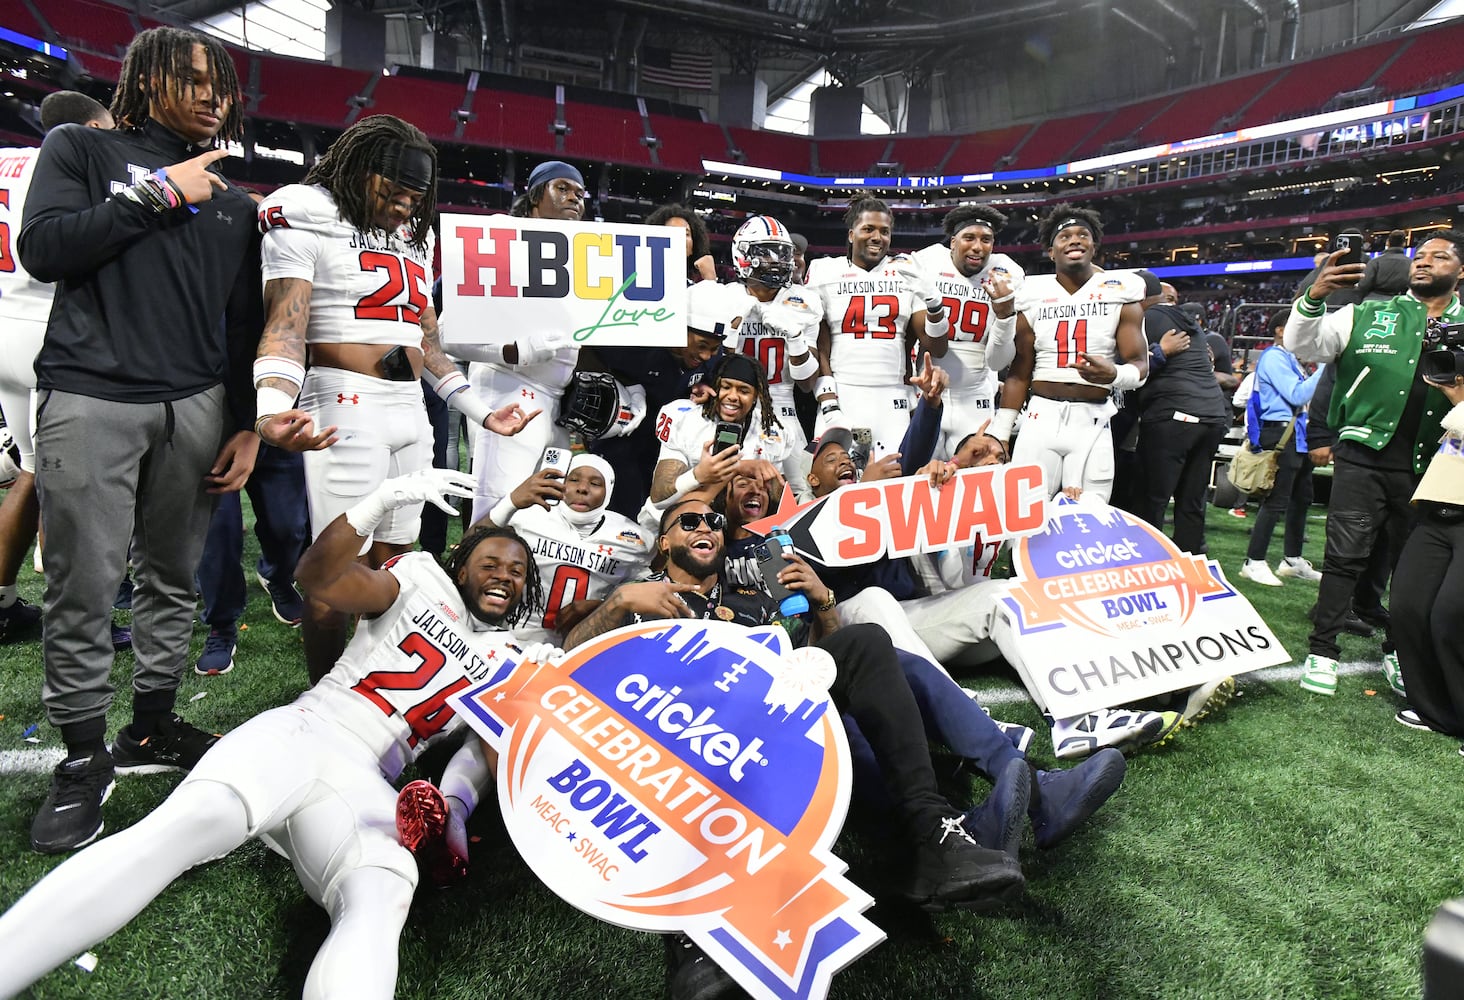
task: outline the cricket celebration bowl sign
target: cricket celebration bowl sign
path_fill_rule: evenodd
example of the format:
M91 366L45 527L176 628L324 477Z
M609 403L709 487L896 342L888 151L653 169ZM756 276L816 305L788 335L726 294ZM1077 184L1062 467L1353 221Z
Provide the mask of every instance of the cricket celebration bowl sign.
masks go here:
M1020 539L1013 551L1013 577L998 608L997 644L1045 698L1047 710L1059 719L1117 705L1289 661L1289 656L1250 602L1226 581L1218 562L1181 551L1161 530L1119 509L1085 498L1077 502L1061 499L1052 504L1045 532Z
M498 754L499 801L510 837L535 873L562 898L595 917L630 928L659 932L683 931L756 998L823 998L833 973L884 939L863 914L873 900L843 876L846 867L830 850L846 814L852 778L849 751L840 717L827 696L835 665L821 649L789 650L786 632L776 627L749 629L724 622L680 620L626 626L585 643L556 663L520 662L453 698L454 707Z

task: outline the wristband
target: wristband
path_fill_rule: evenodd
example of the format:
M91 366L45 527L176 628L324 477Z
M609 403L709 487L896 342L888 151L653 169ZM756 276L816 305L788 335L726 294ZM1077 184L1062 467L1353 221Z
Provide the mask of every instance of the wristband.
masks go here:
M1010 439L1018 413L1018 409L1000 408L991 420L986 433L1005 445Z
M1012 291L1004 296L997 298L991 298L990 303L994 305L1001 304L1011 301L1016 297L1016 292Z
M836 411L841 412L841 407L837 397L822 401L819 405L819 414L825 416Z
M429 383L435 394L445 401L451 403L451 399L454 394L469 388L468 380L462 372L454 367L452 370L440 377L434 376L430 372L426 373Z
M696 477L694 468L689 468L677 477L673 484L677 494L684 494L700 488L703 484Z
M1125 391L1139 388L1146 381L1146 376L1141 373L1137 366L1131 363L1125 363L1117 366L1114 380L1111 384L1114 389Z
M828 394L837 396L838 390L836 381L834 377L830 375L828 376L820 376L815 382L813 391L816 397Z
M815 375L818 369L818 361L810 352L803 362L789 361L789 372L795 380L801 381Z
M930 316L938 317L943 316L945 312L944 299L936 299L934 300L926 300L924 304L928 319Z
M493 412L489 404L471 390L464 386L462 391L455 392L447 401L449 406L461 412L473 425L486 428L486 422Z
M264 380L271 378L279 378L292 383L296 388L297 392L302 385L305 372L304 366L298 362L281 356L268 355L257 358L253 364L253 383L257 389Z
M278 413L293 409L295 404L296 395L271 387L261 387L256 390L256 410L257 418L255 426L257 432L260 423L269 417Z
M488 519L497 526L507 526L519 510L513 502L510 494L501 498L488 513Z
M925 325L925 335L934 340L944 339L948 336L950 327L948 317L942 312L938 317L932 318L932 314L927 310Z

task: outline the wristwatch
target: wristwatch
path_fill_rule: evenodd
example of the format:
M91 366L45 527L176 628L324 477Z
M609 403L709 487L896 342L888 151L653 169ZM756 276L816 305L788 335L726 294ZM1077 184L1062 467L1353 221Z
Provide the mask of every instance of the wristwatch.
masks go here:
M826 599L815 608L816 612L824 613L833 609L836 603L836 599L835 594L832 588L828 588L828 595Z

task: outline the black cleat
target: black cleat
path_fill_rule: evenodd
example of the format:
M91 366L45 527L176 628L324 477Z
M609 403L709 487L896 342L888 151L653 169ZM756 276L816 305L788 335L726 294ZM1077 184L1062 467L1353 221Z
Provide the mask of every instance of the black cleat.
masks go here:
M748 996L734 980L684 934L663 935L666 952L667 971L666 978L666 995L669 1000L734 1000Z
M116 772L126 774L146 774L191 770L207 750L221 738L219 734L210 734L190 725L174 713L161 722L156 732L139 740L130 735L128 726L118 733L111 751Z

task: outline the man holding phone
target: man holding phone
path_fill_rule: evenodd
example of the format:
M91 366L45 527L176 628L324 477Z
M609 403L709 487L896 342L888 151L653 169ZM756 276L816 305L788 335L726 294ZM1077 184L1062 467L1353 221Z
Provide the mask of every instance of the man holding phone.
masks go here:
M1449 402L1424 380L1419 362L1429 328L1435 324L1464 322L1464 312L1455 289L1464 270L1464 232L1446 230L1429 234L1415 249L1408 292L1390 299L1349 305L1327 315L1324 303L1331 292L1357 285L1366 269L1362 262L1342 263L1349 248L1336 249L1324 262L1314 283L1295 301L1284 331L1284 346L1304 362L1335 362L1337 391L1332 396L1327 422L1337 433L1328 533L1313 629L1300 685L1314 694L1335 695L1337 685L1338 636L1350 608L1353 592L1379 533L1410 520L1409 500L1435 451ZM1394 656L1385 657L1385 669L1395 690L1402 686Z

